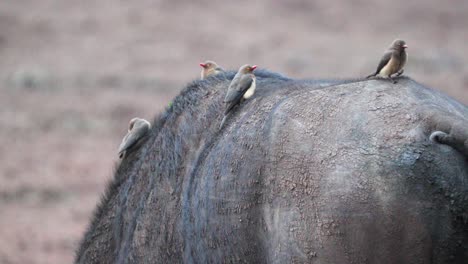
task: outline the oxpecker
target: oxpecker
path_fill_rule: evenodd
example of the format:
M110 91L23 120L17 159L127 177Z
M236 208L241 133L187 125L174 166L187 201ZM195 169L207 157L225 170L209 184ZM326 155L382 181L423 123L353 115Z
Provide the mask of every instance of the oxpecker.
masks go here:
M134 118L129 122L129 126L127 134L126 134L121 143L118 150L119 158L123 158L128 150L134 146L147 134L151 127L151 125L147 120L139 118Z
M252 66L247 64L242 66L234 77L229 87L226 95L224 101L226 104L226 108L224 113L224 117L221 123L220 128L222 128L227 117L233 108L245 100L251 98L255 92L256 86L256 78L253 72L257 67L256 65Z
M392 77L393 74L396 74L396 77L401 75L404 71L403 68L407 61L407 54L406 50L407 46L404 40L396 39L391 45L384 54L379 63L377 69L375 73L366 77L368 78L373 77L377 75L388 78L390 80L394 83L397 83Z
M204 69L202 69L201 74L201 78L202 80L207 78L207 77L219 74L225 72L224 69L219 66L216 62L212 61L207 61L203 63L198 64Z

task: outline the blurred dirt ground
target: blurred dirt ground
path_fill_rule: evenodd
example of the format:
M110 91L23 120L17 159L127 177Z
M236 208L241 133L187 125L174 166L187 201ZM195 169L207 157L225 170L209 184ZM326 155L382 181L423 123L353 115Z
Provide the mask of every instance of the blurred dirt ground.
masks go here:
M446 2L433 0L402 1L314 1L298 0L276 1L113 1L5 0L0 6L0 263L70 263L96 204L118 161L116 151L130 118L137 116L152 120L186 83L199 76L199 62L211 58L226 68L237 69L241 64L251 63L298 78L343 78L364 76L372 72L386 47L397 37L405 39L409 46L409 61L405 73L418 81L447 93L464 103L468 104L468 33L468 2L463 0Z

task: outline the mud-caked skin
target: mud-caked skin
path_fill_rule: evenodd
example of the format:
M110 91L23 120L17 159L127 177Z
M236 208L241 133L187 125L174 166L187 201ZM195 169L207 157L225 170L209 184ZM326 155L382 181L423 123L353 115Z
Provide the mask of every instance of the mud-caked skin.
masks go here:
M224 108L224 94L234 74L228 73L226 78L211 78L188 85L174 101L173 106L157 117L143 146L123 160L105 194L77 252L76 263L466 263L468 256L468 165L463 132L467 128L468 108L445 95L422 86L411 79L400 78L397 85L382 80L332 81L307 81L293 80L265 71L256 71L257 89L255 95L234 111L222 130L218 129ZM437 130L456 138L451 145L429 138Z

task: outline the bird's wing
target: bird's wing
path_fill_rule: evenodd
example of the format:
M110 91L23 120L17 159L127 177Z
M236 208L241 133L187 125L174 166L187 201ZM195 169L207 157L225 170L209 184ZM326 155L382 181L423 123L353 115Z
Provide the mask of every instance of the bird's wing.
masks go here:
M247 75L242 76L239 82L238 88L242 95L250 88L253 82L253 76L249 74L245 74Z
M135 129L131 131L127 133L127 134L122 141L119 147L118 151L119 155L124 151L128 150L131 147L148 132L148 127L144 126L146 127L133 128Z
M226 107L225 114L229 113L233 107L239 103L242 97L250 87L253 83L253 79L251 75L244 75L238 79L235 83L233 82L229 89L224 101L227 103Z
M231 82L228 88L224 101L226 103L232 102L234 99L238 97L238 94L239 92L237 87L240 79L239 75L236 75Z
M243 94L239 92L234 93L236 94L232 94L236 96L230 100L232 101L226 102L226 108L224 113L225 115L227 114L241 101Z
M234 101L242 96L250 87L253 81L253 80L252 76L246 75L245 75L241 77L232 81L231 84L228 89L224 102L228 103Z
M391 50L387 50L389 51L386 51L381 59L377 68L376 73L377 74L385 67L390 60L392 56L393 52Z
M122 141L118 149L118 151L119 157L123 151L124 152L127 148L128 150L129 145L130 145L128 140L132 134L132 132L128 132L124 137L122 140Z

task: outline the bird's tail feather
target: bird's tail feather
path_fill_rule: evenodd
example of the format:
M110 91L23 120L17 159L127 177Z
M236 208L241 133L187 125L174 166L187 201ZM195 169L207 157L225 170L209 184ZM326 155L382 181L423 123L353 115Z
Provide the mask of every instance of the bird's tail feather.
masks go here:
M366 79L368 79L377 75L377 73L373 73L373 74L367 76Z
M226 116L225 114L221 122L219 129L223 129L222 128L227 118L227 114Z

